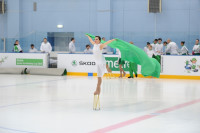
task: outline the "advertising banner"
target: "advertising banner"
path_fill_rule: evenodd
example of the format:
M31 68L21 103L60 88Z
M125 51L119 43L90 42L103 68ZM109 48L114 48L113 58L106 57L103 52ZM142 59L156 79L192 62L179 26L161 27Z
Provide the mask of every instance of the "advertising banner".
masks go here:
M83 72L92 73L96 73L96 64L94 58L92 54L58 54L58 68L66 68L68 72ZM119 73L118 56L119 55L104 55L106 62L113 72L114 73ZM124 62L126 63L122 66L124 70L128 72L129 68L129 62L127 61ZM138 72L140 72L140 65L138 68Z
M0 53L0 67L10 67L23 68L21 67L30 68L47 68L48 66L47 60L48 56L47 54L43 53Z
M162 57L163 61L162 59L163 67L163 74L168 75L185 75L196 76L200 76L200 56L164 56Z

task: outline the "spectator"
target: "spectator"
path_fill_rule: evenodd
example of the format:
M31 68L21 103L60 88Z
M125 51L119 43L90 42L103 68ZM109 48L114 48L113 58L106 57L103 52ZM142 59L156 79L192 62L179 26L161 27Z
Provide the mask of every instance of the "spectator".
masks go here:
M75 53L76 52L75 43L75 39L73 38L71 38L71 42L69 44L69 53Z
M31 44L31 48L29 50L30 53L35 53L39 51L34 47L34 44Z
M148 48L147 53L147 54L151 59L154 55L155 57L155 51L153 50L153 46L151 44Z
M188 55L188 50L186 46L184 45L185 43L185 41L181 41L181 47L182 45L180 52L181 55Z
M90 44L86 45L86 49L84 50L84 54L92 54L93 52L91 48L90 50L90 45L88 45Z
M157 55L161 55L163 53L163 49L162 38L158 38L158 42L155 47L155 51Z
M155 52L156 56L155 54L155 58L160 64L161 58L162 53L163 55L163 49L162 38L158 38L158 42L155 46Z
M158 39L155 39L153 43L150 45L152 45L152 49L155 50L155 47L158 41Z
M165 40L163 43L163 46L165 46L165 50L164 54L169 55L170 55L170 53L169 48L167 52L167 42Z
M199 39L196 39L196 42L193 48L193 50L192 54L195 55L200 55L200 50Z
M148 48L150 45L150 43L148 41L147 44L144 48L145 53L147 53Z
M47 38L44 38L42 44L41 42L41 47L40 48L41 52L46 53L50 53L52 50L51 44L47 41Z
M103 54L107 54L107 46L105 46L102 51ZM106 41L104 36L102 39L104 41Z
M18 52L22 53L23 51L20 45L18 40L16 40L14 46L14 52L20 53Z
M168 39L167 42L166 52L167 52L171 55L178 55L178 47L176 43L171 41L171 39Z

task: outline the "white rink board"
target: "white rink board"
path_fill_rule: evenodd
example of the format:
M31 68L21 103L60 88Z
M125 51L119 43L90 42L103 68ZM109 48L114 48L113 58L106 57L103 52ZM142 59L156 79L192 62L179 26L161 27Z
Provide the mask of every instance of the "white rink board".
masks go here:
M58 54L57 57L57 63L58 61L57 67L60 68L67 68L67 72L92 72L90 73L96 72L96 68L95 61L92 55L88 54ZM84 65L79 65L80 62L84 62L82 61L87 62L89 63Z
M25 68L23 67L28 68L47 68L48 66L48 57L47 53L0 53L0 69L1 67L4 68L8 67L13 68Z
M163 57L162 55L162 69L161 67L162 72L161 75L176 75L195 76L200 76L200 56L169 56L164 55ZM58 54L58 68L66 68L68 72L81 72L92 73L96 73L96 67L94 58L92 54ZM192 58L196 58L196 68L197 70L195 71L191 69L191 70L185 68L187 59L190 65L191 64L192 65L190 60L194 59ZM118 64L117 60L113 61L113 62L106 59L110 67L116 69L112 72L115 73L119 73ZM104 55L105 57L109 57L118 58L118 55ZM126 71L128 72L128 68L129 64L130 63L126 62L128 64L124 66ZM142 73L141 72L141 68L139 64L138 66L138 74ZM82 62L86 62L86 64L85 64Z
M166 55L162 56L163 69L163 73L161 74L166 75L178 75L195 76L200 76L200 56L164 56ZM192 64L191 60L193 59L194 57L197 60L195 64L192 65L196 65L196 69L194 72L194 69L189 69ZM188 64L188 69L184 68L186 67L186 61L188 61L189 65Z
M67 72L81 72L92 73L96 73L97 70L94 58L92 54L58 54L57 58L58 60L58 68L66 68L67 70ZM115 68L111 71L113 71L113 73L119 73L118 60L117 62L118 55L104 55L105 58L109 57L113 57L111 58L116 59L114 61L106 59L107 63L108 64L110 68ZM128 71L128 68L129 64L126 60L126 64L124 65L125 71L129 72ZM140 73L141 68L138 65L138 72Z

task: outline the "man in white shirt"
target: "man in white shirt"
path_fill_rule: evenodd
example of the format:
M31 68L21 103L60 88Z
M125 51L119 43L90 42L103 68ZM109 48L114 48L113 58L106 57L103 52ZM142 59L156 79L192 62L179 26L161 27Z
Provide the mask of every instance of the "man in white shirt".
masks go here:
M163 52L163 49L162 38L158 38L158 42L155 46L155 54L156 54L155 58L160 64L161 58L161 56Z
M42 43L40 48L41 52L46 53L50 53L52 50L51 44L47 41L47 37L46 39L45 37Z
M150 43L148 41L147 44L144 48L144 52L147 53L148 48L149 50Z
M69 53L75 53L76 52L75 43L75 39L73 38L71 38L71 42L69 44Z
M163 49L162 38L160 38L159 37L158 42L155 46L155 51L157 55L161 55L163 53Z
M148 47L147 54L150 58L152 58L154 54L155 57L155 51L153 49L152 45L151 45Z
M167 43L166 54L167 52L171 54L169 55L178 55L178 47L176 43L171 41L171 39L169 39L168 38Z
M86 45L86 49L84 50L84 54L92 54L94 52L92 51L94 50L90 49L90 45L88 45L90 44Z
M152 45L152 49L155 50L155 47L158 41L156 38L153 43L150 45Z
M34 44L31 44L31 48L29 50L30 53L35 53L39 51L34 47Z
M165 50L164 54L169 55L170 55L170 49L168 48L167 50L168 45L166 41L164 41L163 44L164 47L165 45Z
M196 39L196 42L193 48L193 55L200 55L200 48L199 39Z

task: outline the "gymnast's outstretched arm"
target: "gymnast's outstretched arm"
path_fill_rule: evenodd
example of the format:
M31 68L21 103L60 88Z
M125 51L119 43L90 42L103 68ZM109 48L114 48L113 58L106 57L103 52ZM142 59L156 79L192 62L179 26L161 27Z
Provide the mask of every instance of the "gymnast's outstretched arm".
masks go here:
M88 38L91 44L94 45L95 43L90 36L86 35Z
M100 45L100 48L101 50L110 43L116 40L117 39L114 39L110 40Z

